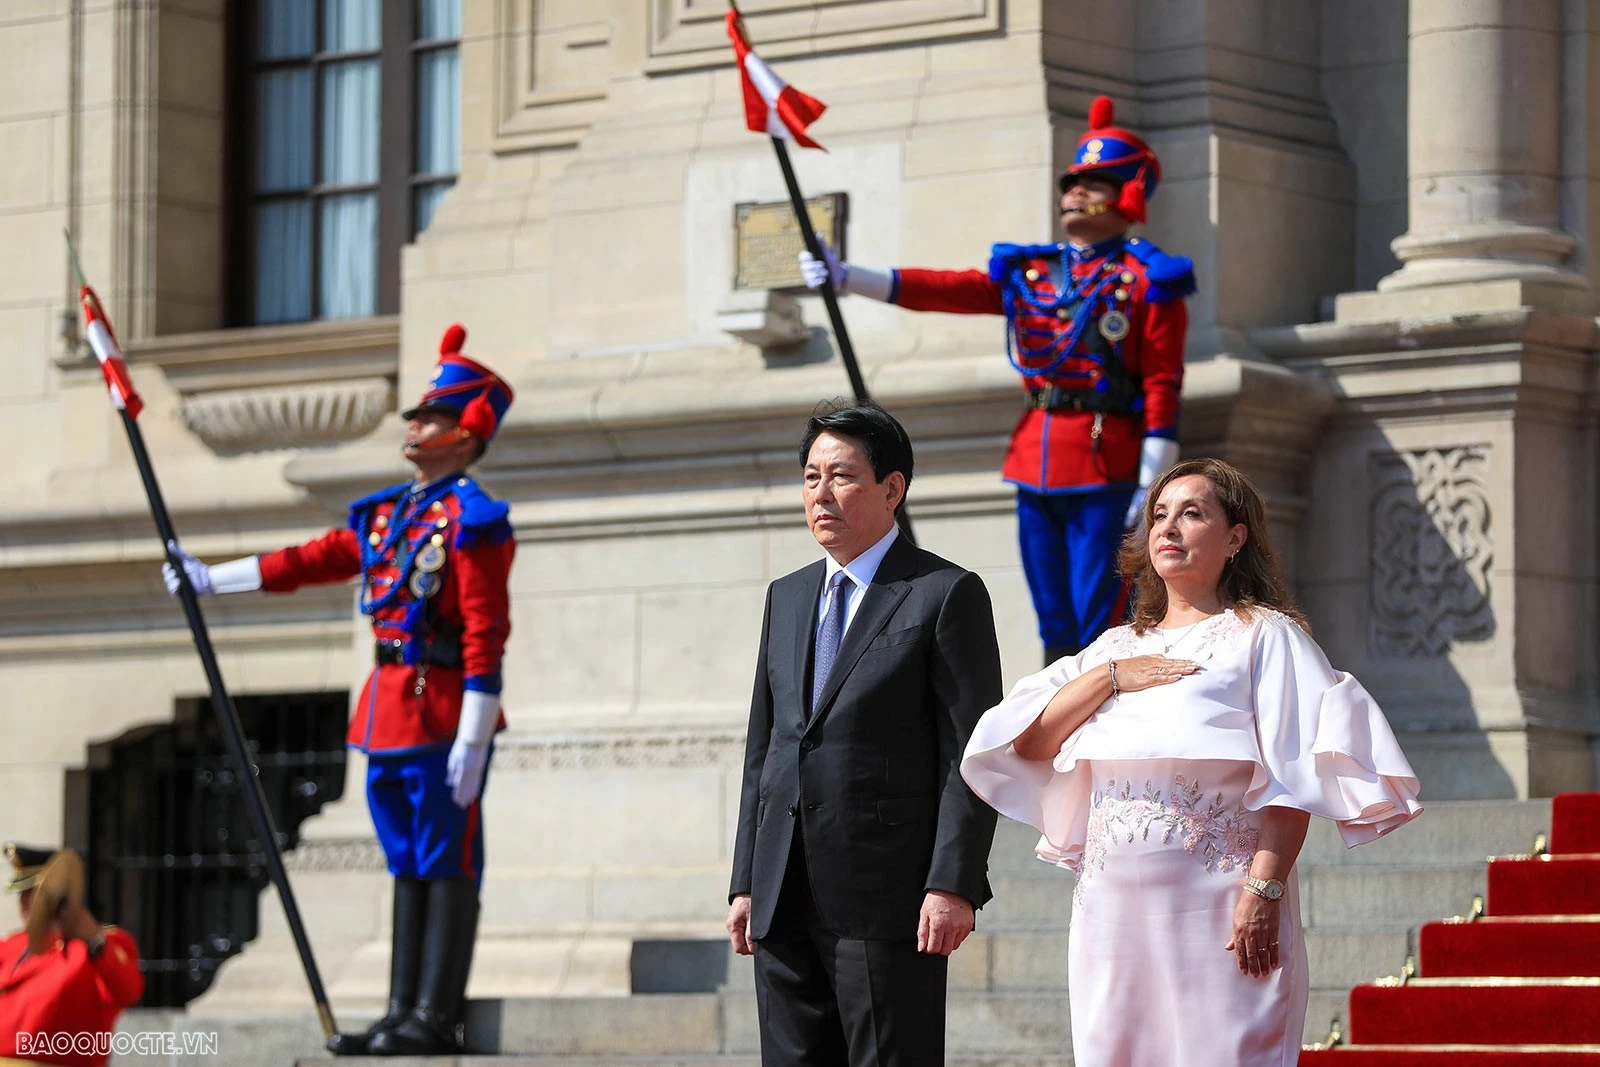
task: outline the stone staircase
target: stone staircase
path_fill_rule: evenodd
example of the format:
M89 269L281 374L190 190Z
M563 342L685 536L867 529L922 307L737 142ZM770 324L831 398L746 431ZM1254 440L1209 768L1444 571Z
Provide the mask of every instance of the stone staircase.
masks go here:
M1346 851L1333 825L1316 821L1298 864L1313 983L1305 1039L1325 1038L1335 1015L1343 1018L1349 987L1402 968L1414 929L1427 920L1468 911L1473 895L1485 892L1484 857L1527 850L1549 821L1549 801L1434 802L1422 818L1389 838ZM568 996L474 1001L469 1014L470 1046L497 1055L463 1058L463 1063L561 1067L753 1067L758 1063L758 1032L750 961L727 952L717 941L643 942L634 949L636 987L691 990L618 996ZM948 1062L959 1067L1064 1067L1071 1062L1066 977L1066 950L1073 878L1032 858L1033 831L1002 819L990 865L996 898L980 915L978 932L952 958L947 1032ZM322 1062L320 1034L310 1012L290 1018L136 1012L124 1017L123 1030L216 1031L225 1061L243 1067L275 1067ZM343 1026L363 1025L378 1013L363 1015L339 1006ZM118 1067L155 1063L118 1057Z

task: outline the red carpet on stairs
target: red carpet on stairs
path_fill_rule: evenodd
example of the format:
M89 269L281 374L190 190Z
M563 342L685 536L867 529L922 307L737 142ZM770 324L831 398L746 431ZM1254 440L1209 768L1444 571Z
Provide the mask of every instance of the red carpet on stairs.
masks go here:
M1488 975L1553 977L1600 976L1600 915L1590 916L1568 916L1486 917L1474 922L1441 921L1423 925L1419 940L1419 971L1429 977L1464 977Z
M1548 855L1495 858L1488 863L1486 915L1474 921L1454 920L1427 923L1419 933L1417 977L1403 984L1398 978L1356 987L1351 993L1345 1029L1349 1045L1301 1052L1301 1067L1393 1067L1435 1064L1456 1067L1600 1067L1600 793L1563 794L1553 800Z
M1558 795L1552 802L1552 822L1549 836L1551 852L1558 854L1600 853L1600 793L1570 793Z
M1589 914L1600 912L1600 855L1554 855L1530 858L1496 858L1488 866L1488 915L1518 915Z
M1339 1048L1331 1051L1302 1052L1301 1064L1322 1067L1593 1067L1600 1064L1600 1050L1578 1051L1555 1048L1507 1049L1472 1046L1383 1046Z
M1585 985L1492 985L1456 984L1475 980L1421 979L1404 986L1363 985L1352 991L1347 1035L1352 1043L1391 1044L1417 1043L1510 1044L1600 1044L1600 979Z

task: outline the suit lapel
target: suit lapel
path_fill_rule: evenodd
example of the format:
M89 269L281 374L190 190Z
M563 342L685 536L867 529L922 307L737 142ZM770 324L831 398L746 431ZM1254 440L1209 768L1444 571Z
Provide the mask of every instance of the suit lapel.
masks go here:
M895 540L884 557L872 582L868 587L843 639L832 670L809 721L808 728L815 725L828 711L835 697L867 646L879 633L910 590L908 579L914 570L915 549L901 536ZM819 584L816 595L820 599L821 589Z

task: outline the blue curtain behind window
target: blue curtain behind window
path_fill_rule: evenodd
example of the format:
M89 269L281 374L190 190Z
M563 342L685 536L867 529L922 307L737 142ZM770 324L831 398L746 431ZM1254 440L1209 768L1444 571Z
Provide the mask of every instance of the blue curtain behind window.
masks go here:
M270 60L309 56L315 48L315 0L259 0L256 40L258 59Z
M377 235L378 204L375 194L361 193L325 197L319 205L319 301L322 318L343 318L373 315L376 311Z
M417 173L422 175L453 174L458 170L459 146L459 59L456 49L441 49L424 53L418 59Z
M334 186L372 184L379 180L379 149L381 70L378 58L334 62L322 67L320 170L321 184ZM377 194L366 192L328 196L318 206L318 307L323 318L348 318L375 314L377 298ZM323 49L332 53L377 50L381 43L381 0L324 0Z
M418 176L455 175L459 168L459 126L460 104L458 47L429 49L418 54L415 78L417 88L416 109L416 153L413 172ZM454 40L460 37L460 0L418 0L416 36L419 41ZM414 198L414 230L419 233L427 228L435 209L454 181L447 181L417 186Z
M304 133L312 127L312 82L310 70L303 66L266 71L257 80L255 184L257 193L287 192L309 189L312 177L312 145Z
M313 146L303 132L311 128L313 99L311 71L303 65L267 70L258 77L256 89L255 188L258 193L304 193L311 186ZM301 321L311 317L311 213L309 203L297 198L259 204L255 220L255 322L266 323ZM307 57L315 50L315 0L262 0L258 8L257 52L262 61Z
M263 203L256 211L256 252L255 321L260 324L304 321L312 316L311 287L311 209L308 201L296 200Z
M381 0L325 0L323 16L323 51L328 52L375 51L381 46Z
M460 0L418 0L416 37L419 41L436 40L452 40L460 37Z

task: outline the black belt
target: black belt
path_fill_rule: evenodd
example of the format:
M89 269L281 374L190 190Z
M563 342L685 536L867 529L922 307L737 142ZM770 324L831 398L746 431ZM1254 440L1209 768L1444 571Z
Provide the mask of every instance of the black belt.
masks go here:
M1136 413L1131 405L1107 393L1103 393L1091 388L1077 388L1052 385L1046 388L1033 387L1028 390L1024 406L1029 409L1054 410L1100 413L1132 416Z
M422 661L429 666L449 668L458 668L462 666L460 645L455 641L436 640L427 643ZM403 665L405 641L397 639L380 639L375 642L375 662L380 665Z

